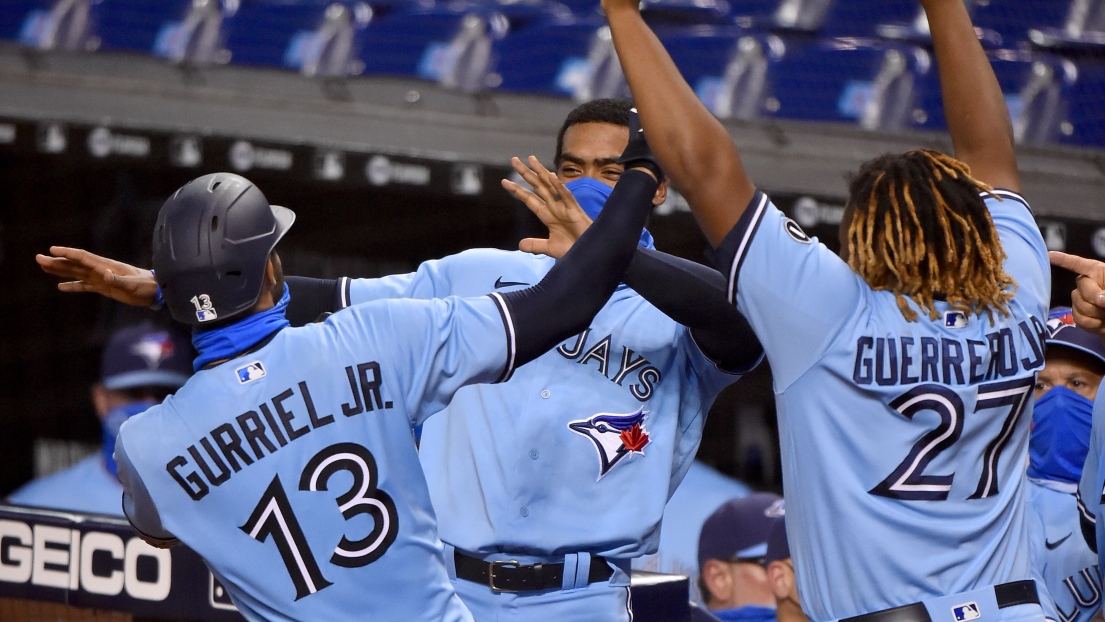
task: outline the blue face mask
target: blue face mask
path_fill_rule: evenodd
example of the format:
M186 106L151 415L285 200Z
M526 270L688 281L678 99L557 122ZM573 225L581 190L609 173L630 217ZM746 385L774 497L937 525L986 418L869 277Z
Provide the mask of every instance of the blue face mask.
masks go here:
M598 180L590 177L582 177L564 184L570 190L583 210L593 220L597 217L612 192L613 188ZM644 229L640 239L640 245L650 248L655 248L654 241L650 233Z
M156 403L152 401L138 401L121 406L107 413L102 421L102 454L106 468L113 476L118 477L117 466L113 457L116 441L120 428L125 421L131 417L145 411Z
M1087 454L1092 422L1093 402L1065 387L1054 387L1035 402L1029 450L1030 458L1028 473L1030 477L1068 483L1078 483Z

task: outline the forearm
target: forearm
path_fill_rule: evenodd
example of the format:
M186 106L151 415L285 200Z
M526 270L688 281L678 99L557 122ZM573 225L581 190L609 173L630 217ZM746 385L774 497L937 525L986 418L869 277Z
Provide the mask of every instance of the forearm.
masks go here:
M516 352L514 365L519 366L539 356L563 340L584 330L615 290L633 257L637 242L651 208L651 199L658 185L657 180L649 173L635 169L624 172L599 216L572 248L537 285L526 289L501 295L509 310L515 336Z
M318 279L306 277L288 276L284 278L289 288L290 300L286 314L287 318L292 326L303 326L315 321L324 314L337 312L342 308L340 304L340 286L344 279Z
M687 199L712 245L720 242L739 217L739 211L732 209L744 206L755 190L744 171L738 152L726 130L701 102L682 76L659 40L634 8L607 8L607 14L616 50L631 90L643 127L656 156L674 184Z
M924 0L923 3L930 26L940 78L946 120L956 157L970 165L975 176L986 183L1020 191L1015 158L1013 130L1003 93L987 57L978 39L963 0Z
M747 321L726 298L727 283L723 275L709 267L653 250L638 248L625 275L624 282L671 319L691 329L696 343L709 358L724 369L737 372L747 372L758 363L763 353L762 347Z

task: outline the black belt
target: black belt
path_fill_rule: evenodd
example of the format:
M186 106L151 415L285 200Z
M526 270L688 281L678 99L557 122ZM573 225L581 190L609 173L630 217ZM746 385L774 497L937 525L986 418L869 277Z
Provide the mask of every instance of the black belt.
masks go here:
M920 603L911 604L877 611L841 620L840 622L933 622L926 607ZM993 588L999 609L1024 604L1039 604L1037 589L1035 582L1031 580L1024 580L995 585Z
M560 589L563 584L564 563L521 564L516 561L489 561L468 556L456 550L454 555L457 578L488 586L495 592L521 592ZM608 580L613 574L613 570L602 557L592 556L588 577L588 583L594 583Z

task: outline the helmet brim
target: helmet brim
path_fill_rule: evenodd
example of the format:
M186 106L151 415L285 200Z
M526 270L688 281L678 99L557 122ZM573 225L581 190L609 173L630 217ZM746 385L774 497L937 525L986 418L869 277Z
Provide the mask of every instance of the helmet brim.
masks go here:
M291 210L282 206L270 205L274 217L276 221L276 238L273 245L274 247L282 238L286 232L290 229L296 218L295 213Z

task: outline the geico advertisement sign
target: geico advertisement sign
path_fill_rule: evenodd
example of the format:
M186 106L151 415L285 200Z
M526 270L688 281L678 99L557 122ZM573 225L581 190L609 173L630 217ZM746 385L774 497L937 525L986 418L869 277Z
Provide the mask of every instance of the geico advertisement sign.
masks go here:
M113 533L92 531L84 533L76 529L0 519L0 582L14 583L83 591L94 594L116 596L125 593L133 598L150 601L162 601L169 595L171 584L171 554L169 550L156 549L135 536L128 539Z

